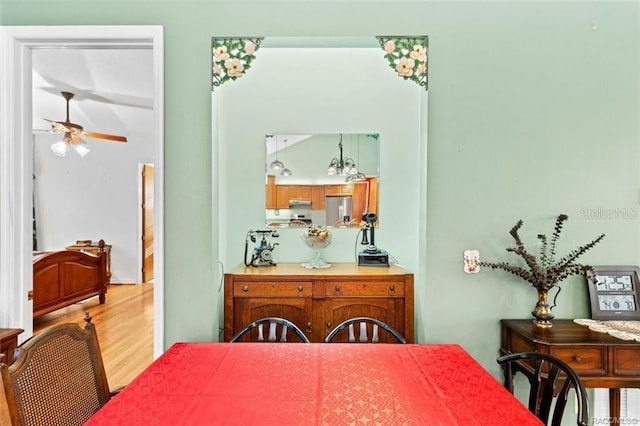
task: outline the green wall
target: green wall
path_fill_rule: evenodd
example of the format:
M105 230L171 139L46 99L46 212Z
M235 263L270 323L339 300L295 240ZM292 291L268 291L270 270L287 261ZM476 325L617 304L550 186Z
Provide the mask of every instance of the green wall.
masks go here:
M1 25L162 25L165 29L165 345L181 340L211 340L217 335L214 307L218 289L212 220L216 213L213 209L210 78L210 36L217 35L314 36L371 36L377 34L427 34L430 38L430 83L428 111L428 219L425 280L416 283L418 297L423 301L416 316L419 339L424 342L459 342L488 368L497 373L498 319L507 317L526 318L535 300L535 291L509 276L493 271L468 276L462 272L462 252L468 248L480 249L482 260L506 260L505 246L512 244L507 230L521 217L525 222L523 233L529 242L539 233L549 233L558 212L570 216L560 248L568 250L604 231L606 240L583 258L593 264L640 264L639 182L640 11L638 2L470 2L170 1L0 1ZM587 295L582 280L567 280L555 311L558 317L588 316ZM613 209L626 209L627 216L612 217L604 214Z

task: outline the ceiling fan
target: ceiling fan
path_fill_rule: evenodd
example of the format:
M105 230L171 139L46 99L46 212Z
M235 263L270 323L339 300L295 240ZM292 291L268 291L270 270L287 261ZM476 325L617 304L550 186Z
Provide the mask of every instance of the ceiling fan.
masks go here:
M63 140L53 144L52 149L55 154L61 156L65 156L70 146L71 146L82 156L86 155L90 150L86 145L83 137L107 140L117 142L127 142L127 138L123 136L114 135L103 133L85 131L81 125L71 122L69 118L69 102L74 97L74 93L64 91L60 92L66 101L66 118L64 122L47 119L44 119L52 124L50 132L57 133L64 133Z

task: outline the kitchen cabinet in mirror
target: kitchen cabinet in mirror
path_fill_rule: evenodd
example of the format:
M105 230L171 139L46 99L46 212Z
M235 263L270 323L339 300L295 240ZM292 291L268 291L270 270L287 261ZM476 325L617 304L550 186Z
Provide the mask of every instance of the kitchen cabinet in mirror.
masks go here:
M265 136L266 158L265 210L267 226L286 228L293 221L324 226L356 227L361 225L362 213L378 213L379 155L379 135L375 133L350 134L270 134Z

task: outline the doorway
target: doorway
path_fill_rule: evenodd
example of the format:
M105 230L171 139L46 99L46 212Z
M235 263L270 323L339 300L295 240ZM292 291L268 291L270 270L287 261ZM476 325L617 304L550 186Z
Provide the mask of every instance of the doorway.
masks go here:
M0 134L0 237L0 327L21 328L25 330L20 337L21 342L32 335L32 306L26 296L32 288L32 196L33 190L32 175L33 165L32 128L32 50L47 48L72 48L77 47L101 49L118 48L145 48L153 50L154 97L153 102L154 165L154 204L161 207L163 198L163 30L161 26L50 26L44 27L6 26L0 28L0 63L7 64L0 76L0 120L3 124L3 130ZM163 221L162 208L154 209L154 296L154 355L158 357L163 351L163 315Z

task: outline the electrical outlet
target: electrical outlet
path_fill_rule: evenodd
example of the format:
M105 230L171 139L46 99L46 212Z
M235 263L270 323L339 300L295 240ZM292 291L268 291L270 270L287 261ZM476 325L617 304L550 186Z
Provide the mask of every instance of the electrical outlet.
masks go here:
M464 273L479 273L479 250L464 250Z

